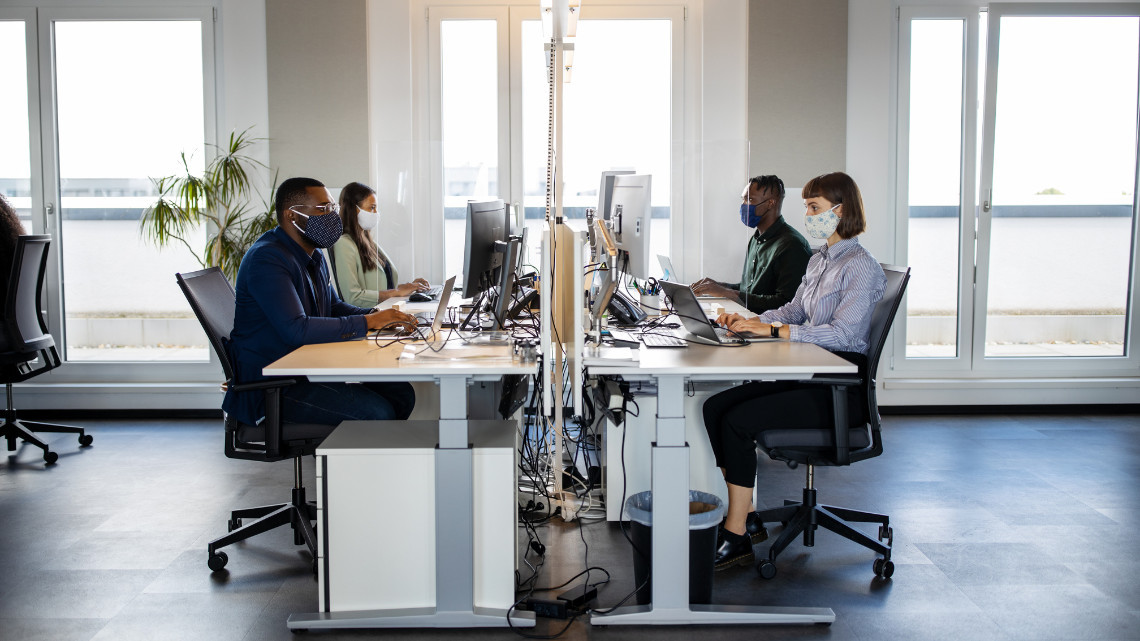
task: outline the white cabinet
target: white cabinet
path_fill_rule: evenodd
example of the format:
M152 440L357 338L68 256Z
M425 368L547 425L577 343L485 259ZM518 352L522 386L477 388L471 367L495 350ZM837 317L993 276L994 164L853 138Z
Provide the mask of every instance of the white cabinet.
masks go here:
M428 608L436 606L436 529L456 526L435 521L436 446L439 432L439 421L356 421L343 423L317 449L319 611L326 612ZM517 528L515 423L506 421L474 420L469 422L469 439L473 447L474 524L471 544L474 564L474 606L506 610L513 602Z

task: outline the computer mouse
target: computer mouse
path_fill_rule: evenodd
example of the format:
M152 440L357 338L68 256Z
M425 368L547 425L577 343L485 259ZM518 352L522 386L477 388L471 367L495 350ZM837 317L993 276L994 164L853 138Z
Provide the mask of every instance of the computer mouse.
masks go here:
M429 302L433 300L431 296L425 293L421 292L414 292L408 296L409 302Z

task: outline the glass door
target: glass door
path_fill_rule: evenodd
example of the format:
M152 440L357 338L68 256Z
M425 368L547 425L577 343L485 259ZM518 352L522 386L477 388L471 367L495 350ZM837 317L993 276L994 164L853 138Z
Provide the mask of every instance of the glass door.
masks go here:
M181 246L157 249L140 235L139 216L158 196L152 179L181 172L183 155L190 171L202 171L213 125L213 24L209 9L191 11L42 9L39 13L39 54L42 86L51 94L42 109L41 122L52 125L44 134L45 228L54 236L60 273L51 286L63 316L53 320L53 331L68 363L108 363L209 362L211 357L206 339L175 282L174 273L200 268L188 249ZM193 247L202 247L208 230L198 228L184 239ZM121 371L146 372L133 366Z
M1100 376L1134 369L1139 361L1129 343L1135 331L1138 271L1135 254L1137 237L1138 61L1140 57L1140 4L995 4L986 11L968 8L910 7L900 9L897 177L898 256L915 270L905 303L907 323L896 333L891 367L912 372L958 372L964 375Z
M36 92L29 89L36 79L28 70L28 34L34 26L34 11L0 9L0 86L5 87L6 98L0 102L0 166L0 192L14 209L26 233L42 233L42 226L38 220L33 220L32 156L33 152L29 96L35 96Z
M432 211L443 211L442 233L446 255L432 259L444 265L446 275L460 272L465 229L464 212L467 198L498 197L520 210L528 229L529 261L536 262L545 212L548 130L547 80L542 25L537 4L533 7L433 7L429 9L429 84L431 95ZM565 87L563 104L564 216L584 220L586 207L596 206L601 172L608 169L631 169L653 175L651 244L653 253L668 254L672 241L672 201L677 193L675 175L681 171L672 153L680 136L680 52L682 9L671 7L588 7L578 24L571 82Z
M1140 22L1135 5L1121 5L1132 15L1119 15L1111 5L1073 6L993 5L990 12L988 66L982 207L978 223L985 246L978 247L986 279L979 279L976 323L981 330L976 348L986 360L1099 359L1126 356L1135 240L1137 165L1137 83L1140 54Z

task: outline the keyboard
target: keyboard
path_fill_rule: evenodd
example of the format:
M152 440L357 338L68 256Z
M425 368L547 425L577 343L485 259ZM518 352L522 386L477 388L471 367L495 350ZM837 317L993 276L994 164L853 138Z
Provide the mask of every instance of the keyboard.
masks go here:
M684 340L671 334L659 333L643 333L639 335L640 341L647 347L686 347L688 343Z
M421 292L429 296L434 300L438 300L443 290L443 285L435 285L426 290Z

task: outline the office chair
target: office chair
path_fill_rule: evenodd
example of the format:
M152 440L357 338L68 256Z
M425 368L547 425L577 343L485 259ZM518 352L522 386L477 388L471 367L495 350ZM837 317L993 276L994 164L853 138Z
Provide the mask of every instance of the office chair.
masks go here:
M847 421L834 420L832 425L803 429L782 429L778 427L760 432L757 437L757 458L764 454L773 459L783 461L793 468L802 463L806 465L806 482L801 502L784 500L784 506L759 512L761 521L784 523L780 536L772 544L767 558L758 561L757 570L764 579L772 579L776 573L775 558L802 532L804 546L813 547L816 528L823 527L882 555L873 562L873 569L878 578L887 579L893 574L894 566L890 559L893 533L888 516L845 508L818 504L814 484L814 469L816 465L842 466L879 456L883 450L876 393L875 374L880 356L910 276L910 269L883 264L887 282L882 300L874 308L871 320L866 372L858 375L838 375L816 376L810 383L831 386L834 417L847 417L847 387L860 386L868 423L846 426L840 424ZM852 528L848 523L879 523L877 540Z
M320 443L336 427L331 425L282 422L280 414L280 390L302 380L298 378L282 378L246 383L238 383L225 346L233 328L236 300L234 290L219 268L213 267L185 274L176 274L176 279L220 360L226 377L225 386L236 391L259 390L265 393L266 417L259 425L246 425L229 416L225 416L225 455L230 458L272 462L292 458L294 462L294 485L290 502L244 509L232 510L228 525L228 534L208 543L208 565L213 572L221 571L229 560L221 548L287 524L294 530L294 545L306 544L312 556L314 572L316 568L316 539L312 521L317 516L315 503L307 500L302 478L301 456L313 454ZM258 519L243 526L243 519Z
M13 401L12 384L26 380L59 367L61 363L53 337L48 331L40 309L43 280L46 272L50 235L22 235L18 239L13 258L12 270L7 285L0 336L0 378L6 386L7 404L4 423L0 428L0 436L7 439L9 452L16 450L16 440L21 439L42 449L44 462L51 465L58 460L58 453L51 451L46 443L36 436L34 432L73 433L77 435L81 447L92 445L93 436L85 434L84 428L21 420L17 416Z

